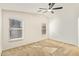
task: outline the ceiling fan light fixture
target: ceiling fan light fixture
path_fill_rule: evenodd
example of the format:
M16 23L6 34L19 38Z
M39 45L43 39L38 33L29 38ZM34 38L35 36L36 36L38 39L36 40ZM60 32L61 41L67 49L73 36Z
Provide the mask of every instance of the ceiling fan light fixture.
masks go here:
M52 11L50 9L47 11Z
M41 12L43 9L44 12L42 13L51 12L53 15L54 11L55 10L63 9L63 7L57 7L53 8L53 6L56 4L54 3L49 3L48 6L50 7L46 8L38 8L41 9L37 12Z

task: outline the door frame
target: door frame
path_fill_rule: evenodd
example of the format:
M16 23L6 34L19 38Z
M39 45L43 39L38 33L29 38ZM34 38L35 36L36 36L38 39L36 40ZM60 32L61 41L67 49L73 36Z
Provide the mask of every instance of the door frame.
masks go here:
M2 9L0 7L0 56L2 52Z

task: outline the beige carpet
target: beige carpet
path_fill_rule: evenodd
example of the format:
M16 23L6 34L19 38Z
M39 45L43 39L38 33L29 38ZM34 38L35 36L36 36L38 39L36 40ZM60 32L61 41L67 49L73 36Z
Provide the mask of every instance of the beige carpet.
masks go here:
M6 50L2 52L2 56L54 56L52 55L57 56L70 56L71 55L76 56L74 55L79 56L79 48L75 46L68 44L67 44L60 42L52 40L47 39L45 40L44 40L34 43L27 45L26 45L19 47L11 49Z

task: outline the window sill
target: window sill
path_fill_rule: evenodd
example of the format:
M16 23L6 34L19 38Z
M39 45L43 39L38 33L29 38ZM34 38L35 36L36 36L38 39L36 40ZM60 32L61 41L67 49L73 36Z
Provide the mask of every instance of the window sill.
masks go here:
M9 42L14 42L23 40L25 38L18 38L14 39L10 39Z

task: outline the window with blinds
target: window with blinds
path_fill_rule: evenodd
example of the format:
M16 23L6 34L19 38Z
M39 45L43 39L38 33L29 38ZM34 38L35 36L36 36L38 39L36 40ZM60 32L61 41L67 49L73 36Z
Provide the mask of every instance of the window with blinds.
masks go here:
M13 19L9 19L9 35L11 40L22 39L23 37L23 29L24 25L23 27L23 22L19 20Z

